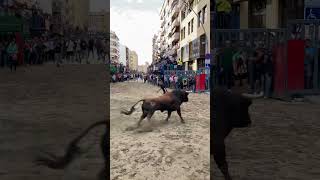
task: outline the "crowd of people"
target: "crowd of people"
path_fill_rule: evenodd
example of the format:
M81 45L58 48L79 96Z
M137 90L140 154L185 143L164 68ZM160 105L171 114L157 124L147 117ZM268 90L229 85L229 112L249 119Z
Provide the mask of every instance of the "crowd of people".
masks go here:
M49 61L61 64L64 59L68 62L76 62L81 63L85 61L86 63L90 63L90 54L92 58L97 58L98 60L105 61L107 57L107 53L108 49L107 44L107 39L103 38L91 38L87 37L83 38L71 38L49 37L35 37L28 39L22 40L24 41L18 43L16 36L12 35L8 36L4 36L0 37L0 67L10 67L11 71L16 70L17 65L24 65L26 64L31 65L42 64Z
M196 82L195 77L196 73L192 72L194 73L188 73L183 74L178 73L164 74L155 73L149 74L145 76L145 81L157 86L163 85L165 88L178 89L195 92L196 90Z
M218 53L216 73L216 77L218 82L218 85L227 87L230 91L234 85L243 86L246 79L248 86L249 84L250 93L255 94L259 94L263 93L267 97L271 96L272 91L272 87L273 73L274 69L272 59L272 52L265 49L263 43L258 43L255 49L249 48L249 43L245 44L243 43L237 44L228 40L225 47L221 49Z

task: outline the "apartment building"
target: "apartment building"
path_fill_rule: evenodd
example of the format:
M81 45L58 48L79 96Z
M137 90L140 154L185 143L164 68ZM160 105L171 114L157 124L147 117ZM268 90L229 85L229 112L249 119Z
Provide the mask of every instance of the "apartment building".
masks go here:
M159 47L160 43L159 36L156 34L155 34L152 40L152 62L154 63L159 61L160 57L160 49L159 51L160 45Z
M177 50L179 49L180 31L180 24L179 15L180 7L179 7L182 0L165 0L162 6L160 13L160 26L161 28L159 34L158 33L159 39L159 44L160 56L166 57L173 61L177 60Z
M113 31L111 31L110 34L110 53L111 63L119 63L120 59L120 48L119 50L120 46L119 39L115 32Z
M119 63L124 65L125 67L126 65L126 56L127 58L126 49L127 48L124 44L123 46L120 42L119 52L120 51Z
M210 0L189 0L189 4L185 3L182 3L180 14L180 37L179 58L183 61L184 69L187 70L196 70L200 69L205 68L205 63L206 55L210 53Z
M94 34L95 33L104 33L108 32L108 23L109 17L107 12L105 11L101 11L99 12L90 12L89 14L88 27L88 31Z
M127 68L129 68L130 62L130 50L127 46L126 48L126 64L125 64Z
M130 54L129 67L130 70L136 70L137 72L138 68L138 56L136 52L134 51L130 51Z
M64 3L65 12L64 10L65 16L65 20L66 24L72 27L72 28L76 28L77 27L82 30L87 30L88 26L88 17L90 4L89 0L65 0Z

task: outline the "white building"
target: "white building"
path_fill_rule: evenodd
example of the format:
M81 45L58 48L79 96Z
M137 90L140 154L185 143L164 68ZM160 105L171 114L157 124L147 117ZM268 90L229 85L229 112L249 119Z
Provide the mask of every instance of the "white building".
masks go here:
M110 54L111 62L114 63L119 63L120 57L120 48L119 50L120 46L119 39L115 32L113 31L111 31L110 34Z
M120 49L120 53L119 62L125 66L126 66L126 62L127 64L126 59L127 55L126 52L127 54L126 47L127 46L125 46L121 44L120 43L119 51Z

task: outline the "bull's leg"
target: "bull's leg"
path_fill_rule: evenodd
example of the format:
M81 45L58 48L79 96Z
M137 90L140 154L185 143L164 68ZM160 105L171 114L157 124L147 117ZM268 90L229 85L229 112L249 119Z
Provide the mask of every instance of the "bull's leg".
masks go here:
M172 111L168 111L168 115L166 119L166 122L168 122L168 121L171 116Z
M150 112L149 112L147 116L148 121L150 122L151 120L152 115L153 117L154 111Z
M144 119L148 116L146 115L149 115L149 113L145 111L143 111L143 113L140 118L140 119L137 124L137 127L140 127L140 125L143 119Z
M180 107L177 111L178 114L181 120L181 123L185 123L184 119L183 119L181 114L181 110Z
M218 167L224 176L225 178L225 180L232 180L228 170L228 165L226 160L225 145L224 141L222 140L223 141L214 142L213 147L213 151L214 159Z

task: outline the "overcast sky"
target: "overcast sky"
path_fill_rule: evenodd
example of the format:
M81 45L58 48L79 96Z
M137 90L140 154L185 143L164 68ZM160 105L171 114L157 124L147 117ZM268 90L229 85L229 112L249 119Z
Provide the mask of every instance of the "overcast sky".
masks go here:
M115 31L118 36L120 40L120 43L137 52L140 66L146 62L152 63L152 39L154 34L159 30L160 26L160 20L159 13L163 0L110 0L110 22L111 30Z

